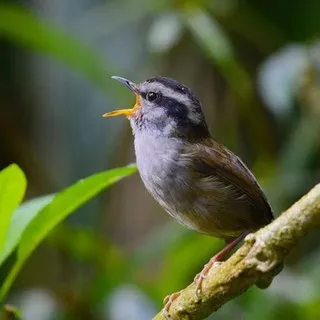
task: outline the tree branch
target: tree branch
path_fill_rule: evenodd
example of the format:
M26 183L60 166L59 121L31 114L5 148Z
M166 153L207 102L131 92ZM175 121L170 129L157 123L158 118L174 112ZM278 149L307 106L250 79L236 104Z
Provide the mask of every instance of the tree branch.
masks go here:
M284 258L298 242L303 237L312 229L320 226L320 184L318 184L312 190L276 219L270 224L253 234L248 234L242 247L226 261L213 268L203 283L201 294L197 297L194 283L189 285L173 303L170 308L170 318L173 320L200 320L205 318L218 309L230 300L238 296L247 290L251 285L255 284L260 288L265 288L269 286L276 275L282 270ZM166 320L162 311L153 318L153 320Z

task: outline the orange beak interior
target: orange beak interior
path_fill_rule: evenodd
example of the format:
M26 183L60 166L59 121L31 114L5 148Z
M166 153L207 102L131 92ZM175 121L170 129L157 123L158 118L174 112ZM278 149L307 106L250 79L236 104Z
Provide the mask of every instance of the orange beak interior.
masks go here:
M132 109L122 109L113 111L103 114L104 119L105 118L118 116L123 115L127 117L133 117L138 109L141 107L141 99L140 95L136 94L136 100L135 104Z

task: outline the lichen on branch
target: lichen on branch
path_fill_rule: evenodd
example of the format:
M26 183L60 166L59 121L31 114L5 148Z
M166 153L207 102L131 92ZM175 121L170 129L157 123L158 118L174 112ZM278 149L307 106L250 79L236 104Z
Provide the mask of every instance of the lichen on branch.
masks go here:
M320 226L320 184L318 184L308 193L282 214L270 224L256 232L247 236L242 247L241 247L226 261L212 268L206 279L204 280L201 293L197 295L195 285L191 284L185 289L181 291L181 295L173 302L170 308L170 318L173 320L199 320L204 319L214 312L229 301L243 293L251 286L255 284L260 288L265 288L269 286L274 278L282 269L285 257L309 231ZM162 310L152 320L166 320Z

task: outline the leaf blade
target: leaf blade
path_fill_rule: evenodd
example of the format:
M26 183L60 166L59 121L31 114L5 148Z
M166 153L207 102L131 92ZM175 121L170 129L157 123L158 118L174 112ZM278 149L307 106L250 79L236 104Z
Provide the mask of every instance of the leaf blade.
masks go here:
M5 4L7 5L0 5L0 34L10 40L23 45L28 48L48 54L54 57L86 75L92 81L103 89L107 87L109 78L107 70L110 69L106 64L106 62L87 46L83 44L70 35L56 27L49 24L44 20L34 15L29 11L21 6Z
M18 248L18 258L10 272L6 278L0 289L0 300L3 300L20 270L26 260L37 246L54 227L83 204L89 200L99 192L123 178L133 174L136 170L136 165L130 165L125 167L114 169L93 175L85 179L79 181L58 193L50 203L43 208L35 218L27 227L23 233Z
M3 249L0 253L0 265L4 262L17 246L21 238L22 234L26 228L29 224L40 211L44 207L53 199L54 195L47 195L38 198L27 201L21 205L18 209L16 209L12 216L11 222L6 236L6 240L4 244Z
M12 215L14 211L18 206L21 202L24 196L27 182L24 174L22 170L17 165L13 164L0 171L0 237L0 253L2 252L5 244L7 233L9 228Z

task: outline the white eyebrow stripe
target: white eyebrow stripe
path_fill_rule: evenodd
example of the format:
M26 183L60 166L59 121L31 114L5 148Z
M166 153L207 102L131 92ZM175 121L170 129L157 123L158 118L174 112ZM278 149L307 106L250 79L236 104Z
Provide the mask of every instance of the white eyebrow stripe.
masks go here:
M157 91L161 92L164 96L175 99L176 100L180 103L186 105L190 104L190 100L186 94L183 94L173 90L158 82L153 82L155 83L148 83L147 85L143 85L141 89L142 89L143 92L144 90L153 91L157 92Z
M158 82L154 82L152 83L148 83L144 84L139 88L143 91L150 91L161 92L163 95L176 100L180 103L187 106L189 111L188 114L189 119L190 119L195 123L199 123L203 121L203 117L202 113L197 112L192 108L190 108L190 100L188 96L184 94L175 91Z

